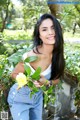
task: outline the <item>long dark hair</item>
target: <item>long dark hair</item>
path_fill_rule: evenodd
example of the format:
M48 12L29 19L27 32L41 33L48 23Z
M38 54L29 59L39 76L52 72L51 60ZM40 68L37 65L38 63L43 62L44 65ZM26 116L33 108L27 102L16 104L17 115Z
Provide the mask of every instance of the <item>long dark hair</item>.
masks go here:
M42 22L46 19L51 19L53 22L56 36L55 40L56 38L55 42L54 47L52 54L53 54L52 59L51 73L51 77L50 80L53 79L57 79L61 77L63 75L65 63L64 61L63 46L64 42L63 41L62 29L60 23L58 21L53 15L49 14L45 13L47 14L42 15L38 21L37 22L34 29L33 36L33 44L35 48L36 46L36 50L38 54L39 53L37 45L38 46L43 44L42 41L39 36L39 28Z

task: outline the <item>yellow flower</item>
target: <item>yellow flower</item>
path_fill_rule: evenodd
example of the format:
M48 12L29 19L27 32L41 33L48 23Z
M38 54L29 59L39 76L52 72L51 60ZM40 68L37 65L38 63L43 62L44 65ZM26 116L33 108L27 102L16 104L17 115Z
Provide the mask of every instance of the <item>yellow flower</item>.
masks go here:
M26 75L22 73L20 73L16 76L16 80L18 84L18 88L20 88L27 84L27 83L29 79L27 79Z

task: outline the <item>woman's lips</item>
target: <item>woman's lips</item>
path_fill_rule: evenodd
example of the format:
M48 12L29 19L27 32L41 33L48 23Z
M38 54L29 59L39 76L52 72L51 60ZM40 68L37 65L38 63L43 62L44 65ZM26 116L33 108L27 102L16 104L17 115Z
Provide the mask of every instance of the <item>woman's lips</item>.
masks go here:
M52 40L56 37L54 36L49 36L51 37L47 37L47 39Z

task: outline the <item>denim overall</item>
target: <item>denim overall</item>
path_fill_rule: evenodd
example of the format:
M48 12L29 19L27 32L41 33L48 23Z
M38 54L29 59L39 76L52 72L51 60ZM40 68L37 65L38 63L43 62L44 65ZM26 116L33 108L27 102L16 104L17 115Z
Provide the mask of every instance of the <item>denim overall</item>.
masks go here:
M18 86L16 82L10 89L8 96L8 100L7 100L10 107L10 110L13 120L42 120L43 103L43 92L40 90L37 92L31 97L30 98L30 93L31 91L28 86L23 87L18 90L17 89ZM50 78L51 68L51 64L46 70L41 73L43 75L47 78L45 79L49 79ZM35 70L30 66L29 62L28 64L31 68L34 73Z

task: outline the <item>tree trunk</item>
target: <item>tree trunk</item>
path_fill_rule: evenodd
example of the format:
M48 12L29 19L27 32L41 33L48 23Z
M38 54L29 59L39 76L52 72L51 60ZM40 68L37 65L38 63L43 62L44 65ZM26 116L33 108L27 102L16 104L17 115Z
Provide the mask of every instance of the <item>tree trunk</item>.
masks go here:
M4 30L6 21L8 17L8 11L9 13L8 9L10 2L8 2L6 8L6 14L2 24L2 27L0 31L1 32L5 31Z
M49 2L52 0L48 0L48 4L47 2L48 6L51 12L51 14L55 16L55 17L60 19L60 13L62 10L62 5L60 4L49 4Z

